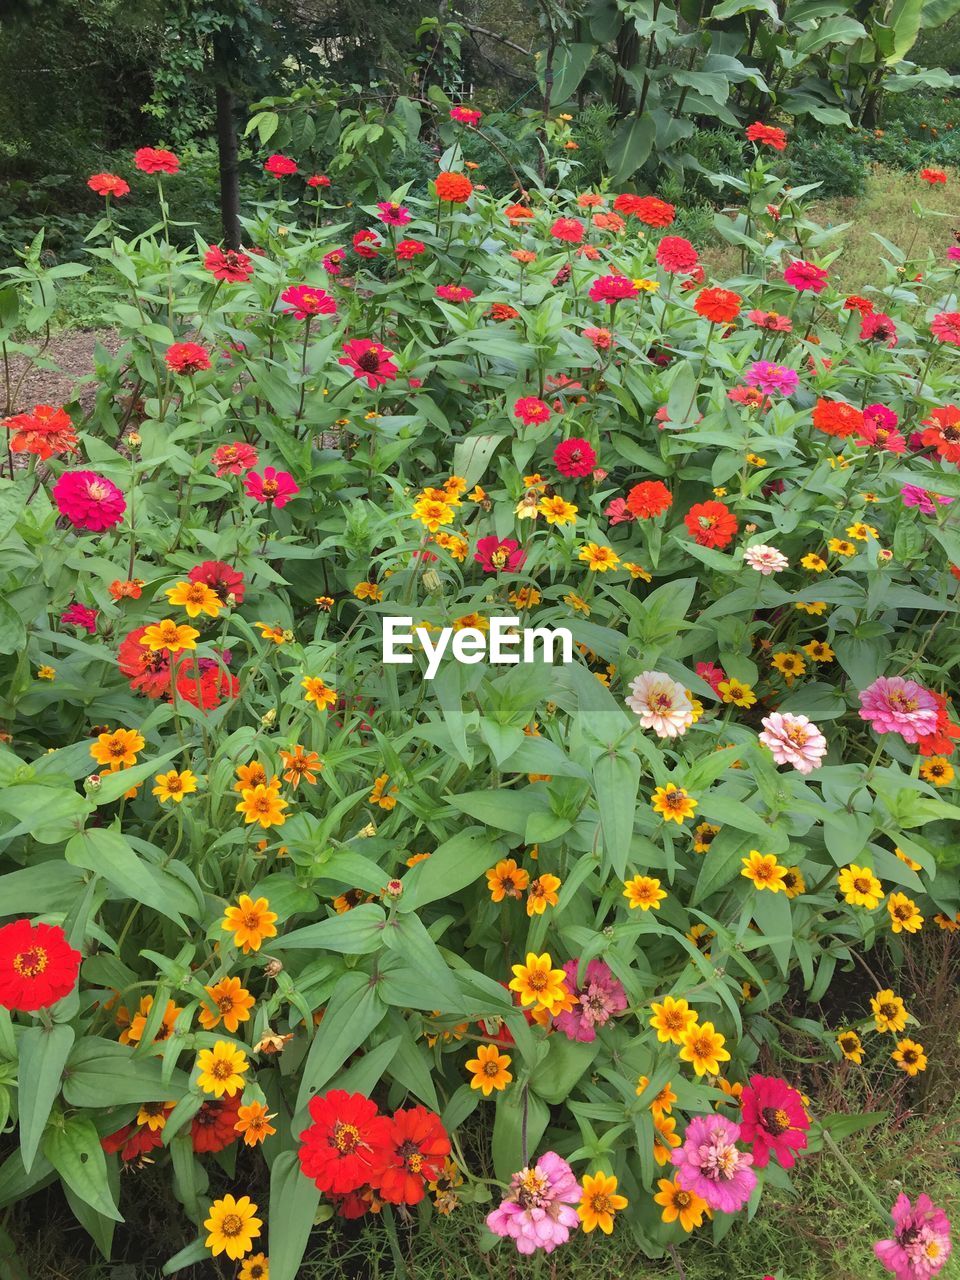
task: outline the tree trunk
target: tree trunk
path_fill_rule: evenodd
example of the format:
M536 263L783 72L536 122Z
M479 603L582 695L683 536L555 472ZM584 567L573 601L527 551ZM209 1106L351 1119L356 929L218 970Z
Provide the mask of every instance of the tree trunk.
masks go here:
M221 37L214 43L214 64L216 115L216 130L219 162L220 202L224 244L229 249L239 249L241 243L238 152L237 138L234 115L234 96L230 86L228 54Z

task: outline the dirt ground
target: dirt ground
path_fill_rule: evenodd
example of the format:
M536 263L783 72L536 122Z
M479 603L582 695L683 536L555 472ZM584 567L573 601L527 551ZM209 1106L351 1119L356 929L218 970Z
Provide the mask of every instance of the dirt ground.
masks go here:
M5 413L12 414L32 409L36 404L62 405L77 397L85 411L92 405L96 389L93 361L94 349L98 342L113 353L119 350L120 336L112 330L94 330L64 329L53 334L40 362L55 368L33 367L25 356L14 354L9 357L10 404L5 407ZM78 389L77 384L84 378L89 380Z

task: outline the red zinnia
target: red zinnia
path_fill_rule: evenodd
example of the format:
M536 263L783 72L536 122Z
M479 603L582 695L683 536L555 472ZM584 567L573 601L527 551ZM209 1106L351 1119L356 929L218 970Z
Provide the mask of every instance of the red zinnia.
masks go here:
M331 186L331 181L329 177L321 174L322 175L314 175L306 179L306 185L312 188L325 188Z
M124 1164L139 1160L145 1154L162 1146L163 1140L162 1128L152 1129L147 1125L128 1124L116 1132L101 1139L101 1148L108 1154L119 1154Z
M561 475L570 478L584 477L590 474L596 465L597 455L595 451L586 439L574 437L560 443L556 446L553 456L554 463Z
M232 1096L223 1095L220 1099L206 1098L193 1120L191 1127L191 1136L194 1153L200 1154L220 1152L237 1140L239 1135L235 1127L243 1094L239 1090Z
M378 250L381 242L375 232L368 230L362 230L355 233L352 238L352 246L355 253L366 259L375 259L378 255Z
M936 315L931 323L931 332L940 342L950 345L960 345L960 312L944 312Z
M937 701L937 725L933 733L921 736L916 740L920 754L925 757L936 755L949 756L955 748L956 739L960 739L960 726L949 719L949 699L943 694L930 690L931 696ZM960 578L960 573L956 572L955 566L951 566L951 572L955 578Z
M866 316L874 310L874 304L870 299L857 295L850 295L844 300L843 309L848 310L857 310L862 316Z
M435 288L435 296L446 301L456 303L464 302L468 301L475 296L473 290L465 286L453 284L441 285Z
M646 481L636 485L627 493L626 506L631 514L640 519L654 518L669 509L673 500L670 492L661 481Z
M783 274L784 280L799 292L809 291L818 294L825 288L828 277L827 271L812 263L798 259L792 261Z
M922 445L936 447L938 454L946 461L955 463L960 461L960 412L955 405L946 405L932 411L929 418L922 423L927 428L921 435Z
M596 279L590 287L589 296L591 300L605 302L612 305L622 300L629 299L636 297L639 291L637 287L630 278L614 274L610 274Z
M230 249L224 251L218 246L211 246L207 251L204 258L204 266L216 279L235 283L247 281L253 273L254 268L251 258L244 253Z
M165 362L170 371L183 375L188 376L200 371L209 369L211 365L209 354L201 345L191 342L172 344L165 353Z
M787 135L782 129L764 124L760 122L756 122L747 127L745 135L747 139L772 148L778 151L783 151L787 143Z
M844 439L863 430L863 415L860 410L845 402L827 400L820 397L812 412L812 421L815 428L831 436Z
M255 447L244 442L240 441L218 446L211 459L218 477L228 474L240 475L257 464L259 455Z
M160 173L175 174L179 171L180 163L176 155L168 150L144 147L138 149L134 155L134 164L141 171L147 173Z
M388 1145L391 1135L391 1121L379 1113L375 1103L360 1093L349 1094L343 1090L330 1090L310 1101L309 1110L313 1123L300 1134L299 1160L303 1174L312 1179L324 1194L347 1194L367 1184L376 1184L388 1155Z
M491 307L489 314L491 318L497 321L506 321L518 318L519 313L515 308L508 304L502 303L494 303Z
M128 633L119 646L118 663L120 670L127 678L131 688L151 699L159 699L169 692L171 684L169 656L162 651L151 653L141 641L147 627L141 626Z
M495 535L489 535L477 541L474 560L479 563L485 572L515 572L521 569L526 559L525 553L520 547L519 543L512 539L501 539Z
M669 236L663 238L658 245L656 253L656 261L666 272L682 274L692 271L698 265L698 254L691 242L682 237Z
M712 548L722 548L728 545L738 531L738 523L735 516L726 505L719 501L711 500L693 506L684 518L685 525L699 545Z
M449 112L450 118L457 122L465 124L472 127L476 127L482 118L482 113L479 109L470 108L460 105L455 105Z
M441 1171L444 1159L451 1152L450 1142L438 1116L421 1105L410 1108L398 1110L389 1123L385 1161L382 1161L377 1186L381 1197L389 1203L413 1205L424 1199L426 1183L435 1179Z
M937 169L925 168L920 173L920 178L931 185L942 184L946 184L947 180L947 175L945 171Z
M400 260L409 260L424 253L426 248L424 242L411 238L398 241L395 250L396 257Z
M526 396L518 399L514 406L514 415L521 419L525 425L537 425L548 421L551 413L550 407L542 400L534 396Z
M712 322L726 324L732 322L739 315L742 299L737 293L723 288L710 288L700 291L694 303L694 310L700 315Z
M70 946L61 927L40 923L33 926L28 919L19 919L0 928L0 1006L10 1010L31 1012L48 1007L72 992L76 984L82 955Z
M270 156L264 165L265 172L279 179L297 172L297 163L291 158L277 153Z
M87 182L88 187L98 194L105 197L113 196L117 198L123 197L129 193L130 188L126 181L116 175L109 173L98 173L91 176Z
M395 380L398 372L397 366L392 363L393 352L387 349L380 343L367 339L356 339L343 344L344 355L339 358L339 363L352 369L355 378L366 381L368 388L373 389L389 381Z
M558 217L550 228L550 234L558 240L573 244L578 244L584 239L584 224L577 218Z
M440 172L435 180L435 190L438 199L453 204L466 203L473 191L473 184L464 174L449 172Z
M244 574L225 562L212 560L203 562L189 570L188 581L204 583L214 591L223 604L227 603L228 596L232 596L235 603L239 605L243 603L245 591Z
M4 420L2 425L12 432L9 447L13 453L24 452L34 454L44 461L53 456L78 449L79 445L72 422L64 410L48 405L36 405L31 413L18 414Z
M795 1153L807 1147L807 1133L811 1123L799 1093L780 1078L753 1075L743 1090L741 1102L740 1138L745 1144L752 1145L753 1165L757 1168L766 1168L772 1155L783 1168L792 1168L796 1161Z
M216 709L224 701L236 699L240 691L240 684L237 678L221 668L218 662L208 659L199 659L199 676L195 660L191 657L182 659L176 670L176 689L179 697L194 706L206 710Z
M613 208L626 216L635 216L640 221L652 227L665 227L671 225L675 216L675 206L655 196L641 196L625 193L615 197Z

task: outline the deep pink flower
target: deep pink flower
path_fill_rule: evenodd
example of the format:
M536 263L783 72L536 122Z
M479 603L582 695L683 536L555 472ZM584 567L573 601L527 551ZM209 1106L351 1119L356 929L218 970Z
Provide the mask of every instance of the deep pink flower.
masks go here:
M799 375L794 369L767 361L758 361L749 366L744 375L748 383L766 394L778 394L789 396L796 390L799 382Z
M945 1211L935 1205L926 1194L920 1194L914 1207L907 1196L901 1192L891 1210L894 1228L894 1238L877 1242L873 1247L876 1257L887 1271L893 1273L897 1280L928 1280L940 1272L951 1252L951 1226Z
M793 260L784 272L784 280L799 292L810 291L818 295L825 288L827 280L827 271L809 262L802 260Z
M501 539L493 534L477 540L474 560L480 564L485 572L515 572L521 569L526 559L526 554L520 547L519 543L512 539Z
M331 186L331 179L326 175L321 174L311 176L306 179L306 185L312 188L325 188Z
M366 381L368 388L373 389L385 383L396 379L398 372L397 366L392 363L393 352L387 349L380 343L367 339L355 339L343 344L344 355L339 358L339 363L351 369L355 378Z
M435 296L443 300L455 303L465 302L471 299L475 296L474 291L465 286L451 284L437 286L435 290Z
M548 421L551 413L550 407L542 400L534 396L526 396L518 399L514 406L514 415L522 420L525 425L537 425Z
M827 743L819 728L805 716L788 713L773 712L762 720L763 731L759 735L759 741L771 751L777 764L790 764L803 774L807 774L819 766L827 751Z
M280 509L296 496L299 490L291 474L285 471L278 471L271 466L266 466L262 476L258 472L252 471L245 478L244 489L247 496L261 503L269 503Z
M943 495L931 493L922 487L908 484L901 488L900 495L904 506L910 508L918 508L924 516L932 514L936 511L935 503L942 505L950 505L953 499Z
M696 674L707 683L719 697L719 684L727 679L726 674L723 669L711 662L701 662L696 664Z
M263 167L265 171L272 176L279 179L296 173L298 168L297 163L292 158L276 153L268 158Z
M622 300L634 298L638 295L639 290L632 280L622 275L612 274L595 279L589 290L589 298L594 301L605 302L611 305L615 304Z
M790 317L771 311L765 311L754 309L747 313L747 318L752 322L769 331L776 332L792 332L792 322Z
M138 149L134 155L134 166L147 174L159 173L176 174L179 170L180 164L179 160L175 154L167 150L144 147Z
M932 693L916 682L899 676L887 677L881 676L858 695L861 706L859 714L878 733L898 733L907 743L916 743L920 737L933 733L937 724L937 703Z
M615 526L621 523L630 522L636 519L635 515L630 511L624 498L618 497L611 500L603 511L611 526Z
M931 331L934 337L942 343L950 345L960 345L960 312L944 312L936 315L931 323Z
M568 989L577 997L578 1002L572 1010L559 1013L554 1018L555 1027L570 1039L581 1042L593 1042L596 1038L596 1029L606 1024L612 1017L626 1010L627 1000L623 986L604 962L597 959L588 961L581 986L577 987L578 959L572 959L563 965Z
M61 615L60 620L62 625L74 626L91 634L95 634L97 627L97 620L98 614L97 610L77 602L73 602Z
M742 1094L741 1103L740 1140L751 1147L755 1168L766 1168L772 1155L783 1168L792 1168L796 1161L795 1153L807 1147L807 1134L811 1121L804 1107L800 1094L781 1078L752 1075Z
M896 430L898 423L898 415L880 403L866 406L863 411L863 427L855 444L897 454L907 453L907 446L903 435Z
M693 270L698 264L698 255L697 251L690 241L682 237L674 236L668 236L661 239L656 252L656 260L663 270L672 274L686 274Z
M485 1218L488 1228L498 1236L512 1238L521 1254L529 1255L540 1249L549 1254L559 1245L566 1242L571 1232L580 1225L575 1207L583 1192L568 1163L554 1152L546 1152L533 1166L522 1169L511 1178L509 1195Z
M345 248L338 248L331 251L324 256L322 260L322 265L327 274L335 276L341 273L342 267L346 254Z
M881 343L891 348L897 345L898 337L895 323L889 316L881 312L873 311L862 317L860 332L861 340Z
M171 371L184 376L189 376L197 372L209 369L211 365L210 357L205 348L194 342L172 344L165 353L165 363Z
M960 261L960 245L953 245L947 248L946 255L947 259L954 262Z
M480 110L466 107L461 105L457 105L451 108L449 115L451 119L459 123L465 124L472 127L476 127L482 118L483 113Z
M111 528L120 523L126 508L126 503L121 490L108 479L92 471L81 470L64 472L53 487L52 495L61 515L65 516L75 527L98 532Z
M381 219L386 225L397 226L403 226L411 220L411 212L408 208L397 203L396 202L378 202L377 206Z
M228 474L240 475L257 464L258 454L256 448L244 442L239 441L219 446L215 451L211 459L218 477Z
M334 315L337 310L337 301L322 289L307 285L297 285L287 288L281 296L281 301L286 304L284 309L288 312L292 312L296 319L303 320L318 315Z
M597 461L597 453L585 438L574 437L558 443L553 454L554 464L561 475L568 478L580 478L589 475L593 470Z
M671 1160L678 1170L676 1180L684 1189L696 1192L712 1209L727 1213L736 1212L744 1206L752 1193L757 1180L752 1168L753 1157L735 1146L740 1136L740 1126L722 1115L697 1116L688 1124L682 1146L671 1153Z
M218 246L210 246L204 257L204 267L213 274L215 279L234 283L246 282L253 273L254 268L251 258L244 253L230 249L224 251Z

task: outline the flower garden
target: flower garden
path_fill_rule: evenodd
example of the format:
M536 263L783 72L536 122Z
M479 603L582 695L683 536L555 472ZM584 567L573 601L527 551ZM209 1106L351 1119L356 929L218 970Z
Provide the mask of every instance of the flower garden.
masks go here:
M134 157L136 196L156 202L156 225L132 237L123 227L132 184L110 172L89 177L105 209L87 244L117 352L98 348L85 402L23 403L10 359L44 367L43 336L59 286L85 269L72 263L5 270L0 326L9 408L0 500L3 545L0 941L0 1207L25 1206L55 1186L104 1258L149 1176L171 1189L187 1244L153 1259L168 1274L295 1280L315 1236L378 1223L401 1276L418 1233L462 1218L491 1269L541 1277L540 1260L609 1234L682 1276L687 1253L750 1227L765 1197L787 1197L799 1168L879 1119L859 1098L882 1095L923 1116L926 1080L956 1072L947 1041L915 1012L904 965L932 935L948 967L960 932L955 760L960 724L951 696L960 628L960 398L956 389L960 247L918 264L907 246L880 244L874 286L849 297L834 284L843 230L819 227L778 174L788 133L758 120L744 131L744 172L728 177L727 240L742 252L740 273L717 280L700 247L676 232L677 208L658 194L534 184L486 190L471 158L482 112L455 105L434 181L353 207L349 189L287 154L262 155L263 199L246 212L242 250L174 236L181 163L175 152L143 146ZM862 1274L919 1280L951 1275L949 1211L918 1184L878 1190L847 1160L863 1208ZM444 662L426 679L429 637L445 627L482 645L493 616L572 633L572 663ZM416 630L400 664L383 661L384 620L404 616ZM816 1088L828 1069L851 1091L848 1111L829 1110ZM755 1279L798 1280L788 1253L757 1259ZM917 205L944 173L917 175Z

